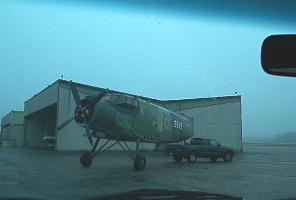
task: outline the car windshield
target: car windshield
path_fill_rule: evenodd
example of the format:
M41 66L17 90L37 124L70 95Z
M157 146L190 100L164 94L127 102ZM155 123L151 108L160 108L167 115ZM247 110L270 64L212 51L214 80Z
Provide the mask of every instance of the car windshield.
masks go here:
M220 144L215 140L210 140L210 144L214 146L216 146Z
M296 1L254 0L243 1L163 0L120 1L106 0L67 0L59 1L1 0L0 5L0 56L1 78L0 112L1 120L0 149L0 198L73 199L85 199L136 191L156 194L158 190L190 192L225 195L245 199L295 199L296 167L296 114L294 110L296 95L295 78L269 76L262 70L260 57L261 45L265 38L274 34L296 34Z

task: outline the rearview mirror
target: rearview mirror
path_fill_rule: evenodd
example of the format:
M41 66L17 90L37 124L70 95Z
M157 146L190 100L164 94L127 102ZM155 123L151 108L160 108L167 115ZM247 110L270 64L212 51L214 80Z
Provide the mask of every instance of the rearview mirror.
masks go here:
M262 45L261 50L261 64L265 72L269 74L283 76L291 76L296 77L296 35L271 35L265 39Z

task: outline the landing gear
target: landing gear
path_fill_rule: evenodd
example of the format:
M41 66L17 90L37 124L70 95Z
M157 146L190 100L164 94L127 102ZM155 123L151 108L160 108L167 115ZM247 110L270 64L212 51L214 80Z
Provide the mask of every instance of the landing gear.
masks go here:
M146 160L144 156L140 155L140 150L139 145L140 147L140 142L138 139L136 145L136 151L134 156L134 154L129 148L125 141L123 141L124 146L118 141L120 140L115 141L114 143L103 150L104 147L111 141L110 139L108 140L97 150L96 149L99 143L100 139L99 137L98 137L91 151L83 153L80 158L80 163L81 163L83 167L88 168L92 163L93 158L104 152L112 147L117 144L119 144L124 151L125 152L126 152L133 161L134 163L134 169L137 171L141 171L145 168L146 164Z
M80 158L80 163L81 163L83 167L87 168L91 165L92 161L93 158L91 153L90 152L86 152L82 154Z
M118 143L118 141L114 143L108 147L103 150L102 150L110 141L111 140L107 140L97 151L96 148L100 140L100 138L98 137L91 151L89 152L85 152L81 155L80 159L80 163L81 163L83 167L88 168L92 163L93 158L97 156L105 151L109 149L113 146Z
M139 148L140 142L141 141L137 140L136 147L136 155L134 159L134 169L137 171L141 171L145 168L146 162L146 161L145 157L139 154Z
M138 139L136 142L136 151L134 156L132 151L131 153L131 151L125 141L123 141L124 147L120 142L119 144L124 151L125 152L127 153L129 157L133 160L134 164L134 170L138 171L142 171L145 168L146 164L146 160L144 156L140 155L140 150L139 145L140 147L140 142Z
M137 171L141 171L145 168L146 162L146 161L145 157L144 157L140 155L138 155L134 160L134 169Z

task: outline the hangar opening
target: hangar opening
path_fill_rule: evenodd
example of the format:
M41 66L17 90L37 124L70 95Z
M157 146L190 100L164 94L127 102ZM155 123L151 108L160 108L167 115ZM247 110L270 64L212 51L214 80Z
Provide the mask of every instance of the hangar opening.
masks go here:
M35 112L26 116L25 117L25 137L26 145L32 147L40 148L44 148L49 147L49 145L44 139L45 136L50 137L56 137L55 131L56 127L57 113L57 104L55 103L51 105L50 105Z

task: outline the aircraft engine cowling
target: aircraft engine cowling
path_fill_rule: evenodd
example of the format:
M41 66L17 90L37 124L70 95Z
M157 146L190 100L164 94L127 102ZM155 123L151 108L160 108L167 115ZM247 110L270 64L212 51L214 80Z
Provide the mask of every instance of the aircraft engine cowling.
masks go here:
M61 130L62 129L70 123L74 119L76 122L84 127L90 144L91 145L93 144L92 133L91 134L92 128L91 121L93 116L95 105L108 93L108 89L107 89L103 91L99 94L95 96L87 96L83 99L81 99L79 93L77 89L72 83L71 80L69 85L76 105L76 107L74 113L74 117L71 118L67 120L61 124L57 127L57 131Z
M91 121L93 115L94 109L94 105L95 105L93 101L95 99L92 97L87 97L81 101L81 104L77 105L74 112L74 117L75 121L79 124L83 124L83 123Z

